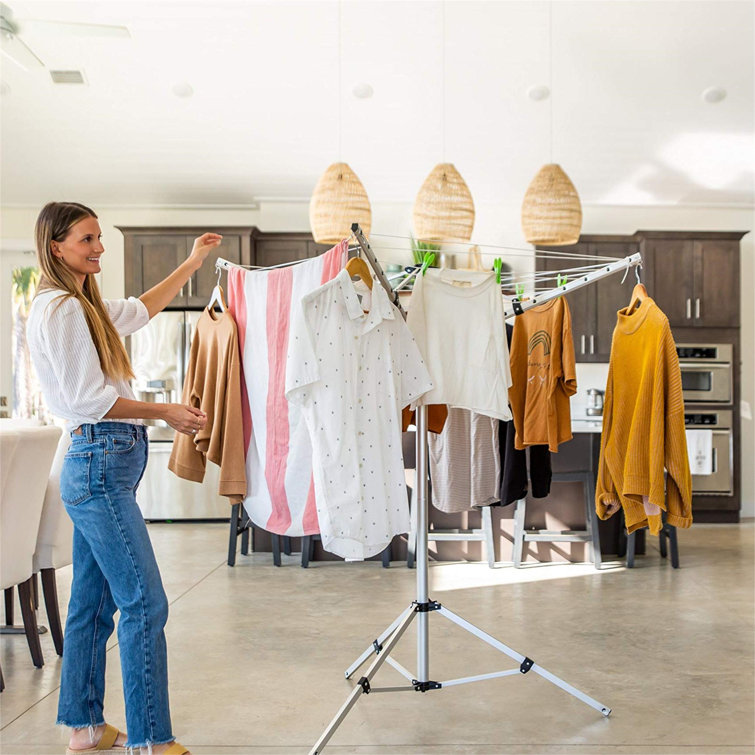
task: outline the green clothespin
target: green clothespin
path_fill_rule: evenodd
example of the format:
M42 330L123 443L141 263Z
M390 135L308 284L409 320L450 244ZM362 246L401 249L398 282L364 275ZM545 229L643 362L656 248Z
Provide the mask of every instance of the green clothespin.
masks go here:
M518 299L522 299L521 298L524 294L524 284L522 283L517 283L515 287L516 295Z
M494 268L496 275L496 281L499 286L501 283L502 259L497 257L494 261Z
M433 264L435 260L435 254L431 252L425 252L420 272L423 277L427 269L427 268Z
M557 276L557 286L560 287L564 285L568 282L568 276L566 275L561 275L560 272Z

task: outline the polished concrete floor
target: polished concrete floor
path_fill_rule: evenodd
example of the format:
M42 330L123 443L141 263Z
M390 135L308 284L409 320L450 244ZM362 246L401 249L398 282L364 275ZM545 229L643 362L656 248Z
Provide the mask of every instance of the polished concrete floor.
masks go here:
M487 755L502 753L752 753L754 744L753 524L737 525L699 525L679 533L682 569L674 570L658 556L656 539L632 571L615 562L599 573L589 566L562 564L491 570L477 563L432 565L430 596L613 710L609 719L532 672L419 694L408 692L362 695L325 750L334 753L476 753ZM167 630L174 734L197 755L257 755L307 752L353 688L342 672L414 598L414 574L397 562L386 571L377 563L316 563L304 571L292 556L274 569L270 554L240 555L235 569L225 566L226 526L218 524L154 524L149 526L172 608ZM66 732L54 726L60 667L48 633L43 636L44 669L34 670L23 636L0 636L6 690L1 696L0 752L4 755L45 755L65 752ZM513 668L515 663L436 614L431 614L431 679L443 680ZM112 637L108 657L106 714L112 724L124 726L117 641ZM415 639L411 627L394 655L414 673ZM385 664L372 686L400 686L406 681ZM64 613L71 575L69 568L58 573L61 606Z

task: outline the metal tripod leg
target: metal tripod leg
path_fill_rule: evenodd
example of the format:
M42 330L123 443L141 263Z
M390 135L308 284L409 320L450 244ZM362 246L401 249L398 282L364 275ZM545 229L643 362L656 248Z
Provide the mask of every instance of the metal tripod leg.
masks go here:
M408 612L415 612L413 603L409 608L400 614L394 621L358 658L345 672L345 678L349 678L368 660L371 655L381 652L383 643L391 634L401 622Z
M442 606L437 612L446 618L521 664L520 669L523 674L531 670L600 712L606 717L610 715L611 709L562 680L536 664L530 659L520 654L469 622Z
M364 677L360 679L339 711L311 750L309 755L318 755L323 749L341 723L362 694L370 693L370 682L382 665L388 658L391 652L416 615L416 611L412 609L405 613L390 638L386 643L381 653L377 656L369 667Z

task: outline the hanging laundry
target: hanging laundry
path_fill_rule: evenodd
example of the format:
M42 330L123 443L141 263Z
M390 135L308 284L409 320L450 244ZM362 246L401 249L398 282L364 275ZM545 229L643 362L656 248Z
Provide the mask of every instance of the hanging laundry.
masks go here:
M365 295L361 301L347 271L341 270L336 278L304 297L291 329L286 376L286 395L291 405L301 407L312 442L315 494L323 548L347 559L363 559L382 551L395 535L409 531L409 512L402 451L401 410L433 387L416 343L397 308L390 301L381 284L375 280L370 298ZM371 297L368 313L362 309Z
M502 420L511 419L508 392L511 382L508 348L504 331L503 299L494 274L447 269L441 270L428 269L424 275L417 276L411 298L407 321L430 371L435 387L418 400L418 404L447 404L452 407L466 409Z
M241 407L241 385L237 327L230 312L216 313L206 308L196 323L196 331L192 340L189 363L183 388L182 402L204 411L207 415L206 426L193 435L176 432L168 468L181 478L202 483L205 473L206 459L220 466L219 494L228 497L231 504L241 503L246 493L247 485L243 448L240 441L242 434Z
M519 450L535 445L548 445L551 452L557 452L559 444L572 439L569 397L577 391L576 372L570 312L566 300L561 296L542 305L534 307L516 317L511 346L511 372L513 384L509 394L516 432L515 447Z
M552 477L551 454L547 445L534 445L522 450L517 450L515 444L516 430L513 421L500 422L499 433L501 472L499 496L501 505L508 505L529 495L534 498L544 498L550 494ZM510 348L513 335L513 326L507 323L506 328L507 340ZM528 466L529 468L529 485L528 482Z
M290 405L285 397L285 375L290 323L294 312L298 311L302 297L333 278L346 263L349 242L343 241L327 252L313 259L280 269L248 271L235 267L229 271L229 308L238 324L242 371L243 445L248 483L244 506L254 524L275 534L294 536L315 534L319 532L312 475L312 451L308 433L299 405Z
M427 430L432 433L441 433L448 416L448 407L444 404L435 404L427 406ZM415 425L416 421L416 411L407 406L402 411L402 431L407 432L410 425Z
M447 513L455 513L473 508L495 504L499 501L500 455L498 443L498 420L488 416L462 409L450 409L442 432L438 434L428 434L428 443L430 476L432 483L432 503L438 509Z
M628 532L647 526L654 535L662 529L662 511L666 512L667 523L676 527L689 527L692 522L692 490L685 432L681 374L676 349L667 318L651 298L645 297L637 309L626 308L619 311L613 336L604 406L600 457L595 498L598 517L607 519L623 507Z
M499 435L501 466L500 488L499 493L500 505L508 505L529 495L534 498L544 498L550 494L552 476L551 453L547 445L535 445L519 451L515 446L515 438L516 432L513 421L500 422Z

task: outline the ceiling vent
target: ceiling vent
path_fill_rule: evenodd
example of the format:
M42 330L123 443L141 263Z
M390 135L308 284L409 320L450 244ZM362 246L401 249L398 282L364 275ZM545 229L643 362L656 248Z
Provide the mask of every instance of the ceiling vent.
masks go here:
M84 84L86 83L82 72L77 70L51 70L50 73L53 82L57 84Z

